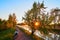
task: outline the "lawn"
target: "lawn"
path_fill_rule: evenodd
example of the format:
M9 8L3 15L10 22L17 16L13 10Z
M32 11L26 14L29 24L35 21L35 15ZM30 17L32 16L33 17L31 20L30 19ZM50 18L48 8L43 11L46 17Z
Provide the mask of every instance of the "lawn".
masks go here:
M13 35L15 30L12 28L5 30L0 32L0 40L13 40Z

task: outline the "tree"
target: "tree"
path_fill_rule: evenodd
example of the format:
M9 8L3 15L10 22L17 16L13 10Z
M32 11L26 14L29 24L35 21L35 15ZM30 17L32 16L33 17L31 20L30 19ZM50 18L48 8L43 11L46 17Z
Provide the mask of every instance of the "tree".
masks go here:
M1 32L2 23L2 19L0 19L0 30Z
M11 14L10 14L8 19L9 23L10 21L11 23L13 18Z
M13 18L11 14L10 13L7 23L8 28L9 27L13 27Z
M7 23L7 26L10 27L15 27L16 25L16 17L14 12L12 16L10 13Z
M7 29L6 23L7 24L6 22L8 21L0 19L0 31Z
M14 12L12 16L10 13L8 20L4 20L0 19L0 30L4 30L8 28L15 27L16 25L16 17Z
M16 21L16 16L14 12L13 15L13 27L15 27L17 22L16 23L17 19Z
M53 20L55 25L54 26L54 30L55 28L57 23L59 23L59 21L60 17L59 19L60 12L59 14L60 10L59 8L54 8L53 10L52 8L51 15L54 16L54 20ZM58 18L58 19L57 20L57 18Z
M28 10L23 18L23 20L25 20L26 24L28 24L28 26L30 26L32 30L32 36L35 31L35 30L40 30L40 32L43 32L44 34L48 34L49 32L48 29L51 29L50 23L54 20L54 18L56 17L56 15L52 15L54 13L50 12L50 15L49 15L49 12L47 12L45 11L46 7L44 6L44 2L40 3L37 4L36 2L33 3L33 6L31 10ZM39 24L39 26L35 26ZM36 22L37 22L37 23ZM36 24L35 23L36 23Z
M2 19L0 19L0 25L2 23Z
M43 3L42 3L39 5L38 6L36 2L33 3L33 7L30 11L29 9L25 15L26 16L22 18L27 22L25 23L29 24L27 25L31 27L32 31L32 36L36 29L39 29L40 26L41 25L40 22L44 21L42 19L44 18L41 18L41 16L43 17L43 15L45 15L43 11L41 11L45 8ZM39 26L38 27L34 27L36 26L35 23L38 24L35 22L39 22ZM38 4L39 4L39 3L38 2ZM42 13L43 14L41 14L41 13Z

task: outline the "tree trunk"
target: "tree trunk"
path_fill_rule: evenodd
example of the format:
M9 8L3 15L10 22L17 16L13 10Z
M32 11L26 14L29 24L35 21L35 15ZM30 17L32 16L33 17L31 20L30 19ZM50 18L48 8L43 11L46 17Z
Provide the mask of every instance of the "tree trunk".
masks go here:
M35 30L33 28L32 31L31 35L34 35Z

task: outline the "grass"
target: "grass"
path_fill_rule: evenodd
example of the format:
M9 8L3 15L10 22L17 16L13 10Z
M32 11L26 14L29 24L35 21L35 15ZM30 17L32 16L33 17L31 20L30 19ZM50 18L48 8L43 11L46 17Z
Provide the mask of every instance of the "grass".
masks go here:
M13 35L15 30L12 28L5 30L0 32L0 40L13 40Z

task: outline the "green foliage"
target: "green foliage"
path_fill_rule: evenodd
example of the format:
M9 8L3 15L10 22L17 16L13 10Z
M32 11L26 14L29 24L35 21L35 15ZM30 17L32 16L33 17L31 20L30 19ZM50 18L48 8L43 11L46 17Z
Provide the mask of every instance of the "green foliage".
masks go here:
M26 24L28 24L31 27L32 31L34 33L33 30L35 30L34 22L36 22L37 21L41 23L39 27L40 28L40 26L43 26L44 27L44 26L46 27L45 24L47 25L46 22L48 18L47 18L48 16L45 13L44 11L41 11L44 10L44 3L43 2L39 5L39 4L37 4L36 2L33 3L33 8L32 9L27 11L27 13L25 14L25 17L23 17L23 20L25 20ZM44 33L45 31L42 30ZM43 25L41 25L42 23ZM46 17L47 16L47 17ZM44 29L45 30L45 29Z
M15 30L12 28L5 30L0 32L0 40L13 40L13 35Z
M57 19L55 19L58 15L59 14L60 15L58 12L60 11L59 9L54 9L50 11L52 12L46 12L46 10L43 10L47 8L45 7L44 6L44 0L42 3L38 3L38 5L35 1L33 4L33 8L32 6L31 10L28 10L23 18L24 21L25 19L25 23L29 25L31 28L33 33L33 30L35 30L34 26L35 27L34 25L33 25L35 21L39 21L41 23L39 27L41 30L39 31L43 31L43 33L48 34L48 33L47 29L51 29L51 27L50 25L49 27L50 23L53 23L51 22ZM40 29L36 29L38 30ZM60 16L59 15L59 17L60 17ZM59 18L59 20L60 20L60 19ZM58 22L59 22L59 21L58 20ZM41 29L41 28L42 28L43 29Z
M15 27L15 26L17 22L16 21L16 16L14 12L12 16L10 13L8 20L8 23L13 24L10 26L14 27ZM8 26L9 26L9 25L8 24Z
M6 20L1 20L0 23L0 31L3 30L7 29L6 22Z
M14 12L12 16L10 13L8 20L4 20L0 19L0 31L2 31L12 27L15 27L17 22L16 21L16 17Z

